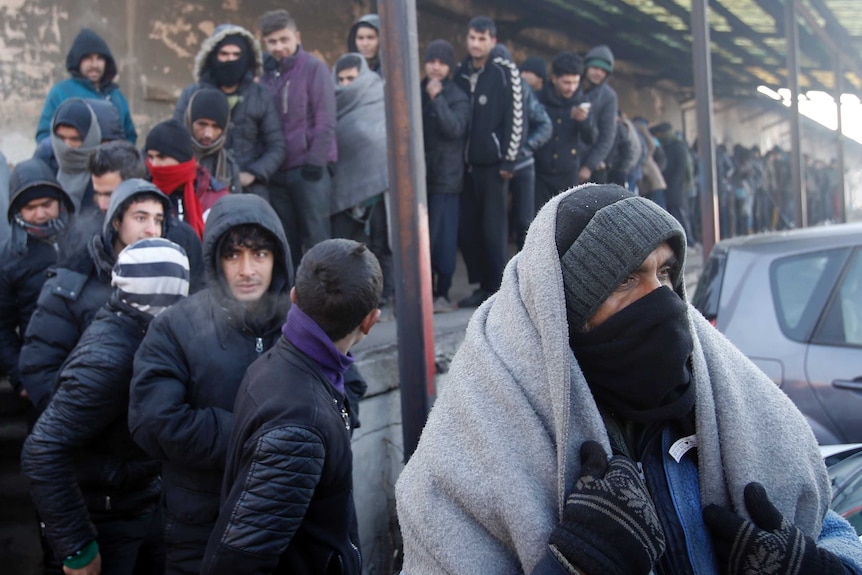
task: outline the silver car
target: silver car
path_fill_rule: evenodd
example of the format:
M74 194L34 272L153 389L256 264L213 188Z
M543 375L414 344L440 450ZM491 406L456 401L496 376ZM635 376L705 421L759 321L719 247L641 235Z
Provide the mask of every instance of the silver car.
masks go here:
M843 224L786 232L742 237L720 242L714 248L705 266L692 301L699 310L790 397L807 418L819 442L825 444L862 442L862 224Z

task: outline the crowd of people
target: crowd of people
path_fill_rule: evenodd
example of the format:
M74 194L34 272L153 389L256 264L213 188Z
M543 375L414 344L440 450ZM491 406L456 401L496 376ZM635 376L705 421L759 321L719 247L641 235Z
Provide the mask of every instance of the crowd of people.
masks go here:
M116 83L117 64L103 38L86 28L75 38L65 62L71 77L51 87L40 118L35 156L14 166L9 181L8 232L0 265L0 371L30 404L32 429L20 457L42 526L46 572L79 575L147 573L360 573L362 563L354 504L350 437L360 423L358 405L367 387L349 352L380 320L391 319L396 280L392 263L383 66L378 15L364 15L347 32L348 51L330 67L302 47L298 24L285 9L261 15L257 33L233 24L220 25L202 44L194 63L194 81L181 94L172 115L149 130L140 151L128 103ZM465 396L443 396L398 489L408 572L513 570L555 572L688 573L674 565L727 562L725 540L755 526L776 539L753 538L735 557L758 558L770 544L809 569L862 569L862 552L848 542L848 525L825 509L824 477L809 441L785 485L764 471L782 467L788 444L770 438L740 474L721 468L722 458L735 465L751 455L747 443L720 439L711 430L733 426L725 404L749 404L751 425L779 413L788 432L804 434L804 422L710 330L686 311L682 275L686 246L697 239L697 177L689 148L672 126L623 115L609 81L616 62L608 45L515 64L490 18L478 16L466 26L466 57L458 64L452 43L434 39L423 53L422 107L435 313L456 308L449 297L459 249L475 290L456 307L480 307L487 332L471 331L451 373ZM731 234L779 226L786 216L777 150L761 159L744 150L721 158ZM675 482L643 484L624 455L653 458L648 475L670 466L653 440L680 440L702 430L705 518L653 508L652 500L674 494ZM612 506L636 500L640 510L618 518L582 515L590 490ZM698 461L688 457L681 488L697 491ZM731 379L737 376L771 399L756 402ZM683 552L689 529L710 553ZM508 451L522 458L513 474L498 456ZM523 255L505 275L511 240ZM508 506L512 488L526 489L523 505ZM817 196L818 218L832 218L828 200ZM588 419L570 422L567 409L581 406ZM650 377L668 379L654 394ZM467 430L483 424L482 438ZM443 541L462 532L463 542Z

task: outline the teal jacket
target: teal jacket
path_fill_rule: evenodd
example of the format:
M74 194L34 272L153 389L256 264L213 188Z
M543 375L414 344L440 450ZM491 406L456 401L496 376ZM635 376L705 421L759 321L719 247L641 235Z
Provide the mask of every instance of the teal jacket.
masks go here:
M97 90L93 84L85 78L73 77L55 84L51 89L46 99L38 125L36 136L37 143L51 135L51 124L55 111L63 101L71 98L102 99L110 102L117 108L125 137L131 143L136 143L137 133L130 112L127 100L116 84L110 83L104 91Z

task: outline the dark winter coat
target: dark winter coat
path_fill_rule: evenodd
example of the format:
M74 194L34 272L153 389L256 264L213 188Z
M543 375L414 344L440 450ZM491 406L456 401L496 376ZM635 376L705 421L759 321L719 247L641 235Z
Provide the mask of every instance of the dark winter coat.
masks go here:
M454 74L455 82L471 98L471 112L466 151L466 163L473 165L499 166L501 170L512 172L525 134L522 84L518 69L512 62L500 57L489 57L482 69L477 71L473 69L471 57L467 56Z
M233 421L233 406L237 390L248 366L276 342L289 305L290 274L293 269L283 228L274 211L259 197L248 195L230 195L221 199L210 212L204 234L203 252L209 287L170 308L155 318L135 357L129 409L129 425L134 439L149 455L162 462L166 509L169 523L212 527L218 514L220 488ZM278 241L272 280L267 293L259 304L264 310L255 317L233 298L224 282L218 246L230 228L242 224L257 224L270 232Z
M553 134L553 127L549 115L530 86L522 78L522 91L524 95L524 107L526 119L526 135L522 142L517 159L519 168L529 165L534 156L536 150L549 141Z
M275 346L250 367L237 395L234 414L234 430L229 447L221 512L210 539L202 572L212 575L237 573L316 574L330 573L357 574L361 573L361 559L352 486L352 457L349 430L345 420L348 408L344 396L333 388L317 364L282 337Z
M269 91L253 79L262 74L263 57L256 38L244 28L229 24L218 27L213 35L204 41L196 57L194 75L196 82L184 89L176 105L173 118L182 123L192 95L202 87L216 88L209 75L208 60L210 54L221 40L230 35L240 35L245 37L252 48L249 69L238 87L239 102L232 108L225 149L229 150L242 171L256 175L257 181L244 190L268 198L268 194L265 185L282 163L285 156L285 142L278 114Z
M549 141L535 152L536 170L538 174L558 175L571 174L573 181L580 167L583 153L591 144L595 136L595 125L592 113L581 123L571 117L571 109L587 100L579 91L570 98L562 98L551 83L547 83L537 95L537 99L544 107L552 122L553 134Z
M685 189L685 184L690 169L689 165L690 159L687 146L682 140L674 135L668 135L660 137L661 146L667 158L667 163L662 172L667 185L666 196L677 205L688 195Z
M337 148L335 138L336 114L335 91L327 65L321 60L298 46L295 55L278 62L268 54L264 54L264 74L259 82L270 91L280 118L286 144L286 154L280 169L286 170L307 165L324 167L337 160Z
M442 90L433 101L425 90L428 81L426 77L421 84L424 145L426 171L427 193L443 193L456 194L461 192L463 184L464 158L464 149L470 113L469 97L451 80L444 81Z
M31 492L52 549L59 557L67 557L78 552L98 536L90 517L91 512L105 518L135 517L154 509L160 497L159 464L147 457L132 440L128 430L127 413L133 356L145 333L151 316L118 301L113 301L100 310L65 363L58 377L58 388L48 407L40 417L24 445L21 461L22 470L31 482Z
M597 166L605 160L613 145L616 134L616 120L618 116L618 100L616 92L607 83L607 79L600 85L594 86L584 92L585 97L591 102L590 116L593 116L597 132L595 140L586 152L581 164L589 167L591 171L595 171ZM595 58L599 58L613 63L613 56L607 46L599 46L587 53L585 61Z

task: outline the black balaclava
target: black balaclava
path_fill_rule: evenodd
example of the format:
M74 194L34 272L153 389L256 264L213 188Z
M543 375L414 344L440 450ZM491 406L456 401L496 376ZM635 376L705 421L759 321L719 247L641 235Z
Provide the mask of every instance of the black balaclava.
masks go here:
M210 53L208 57L208 68L211 79L217 87L230 87L239 84L249 69L251 47L247 39L239 34L232 34L227 36L218 43ZM225 62L220 62L217 57L219 50L226 45L236 45L242 50L240 57L236 60Z

